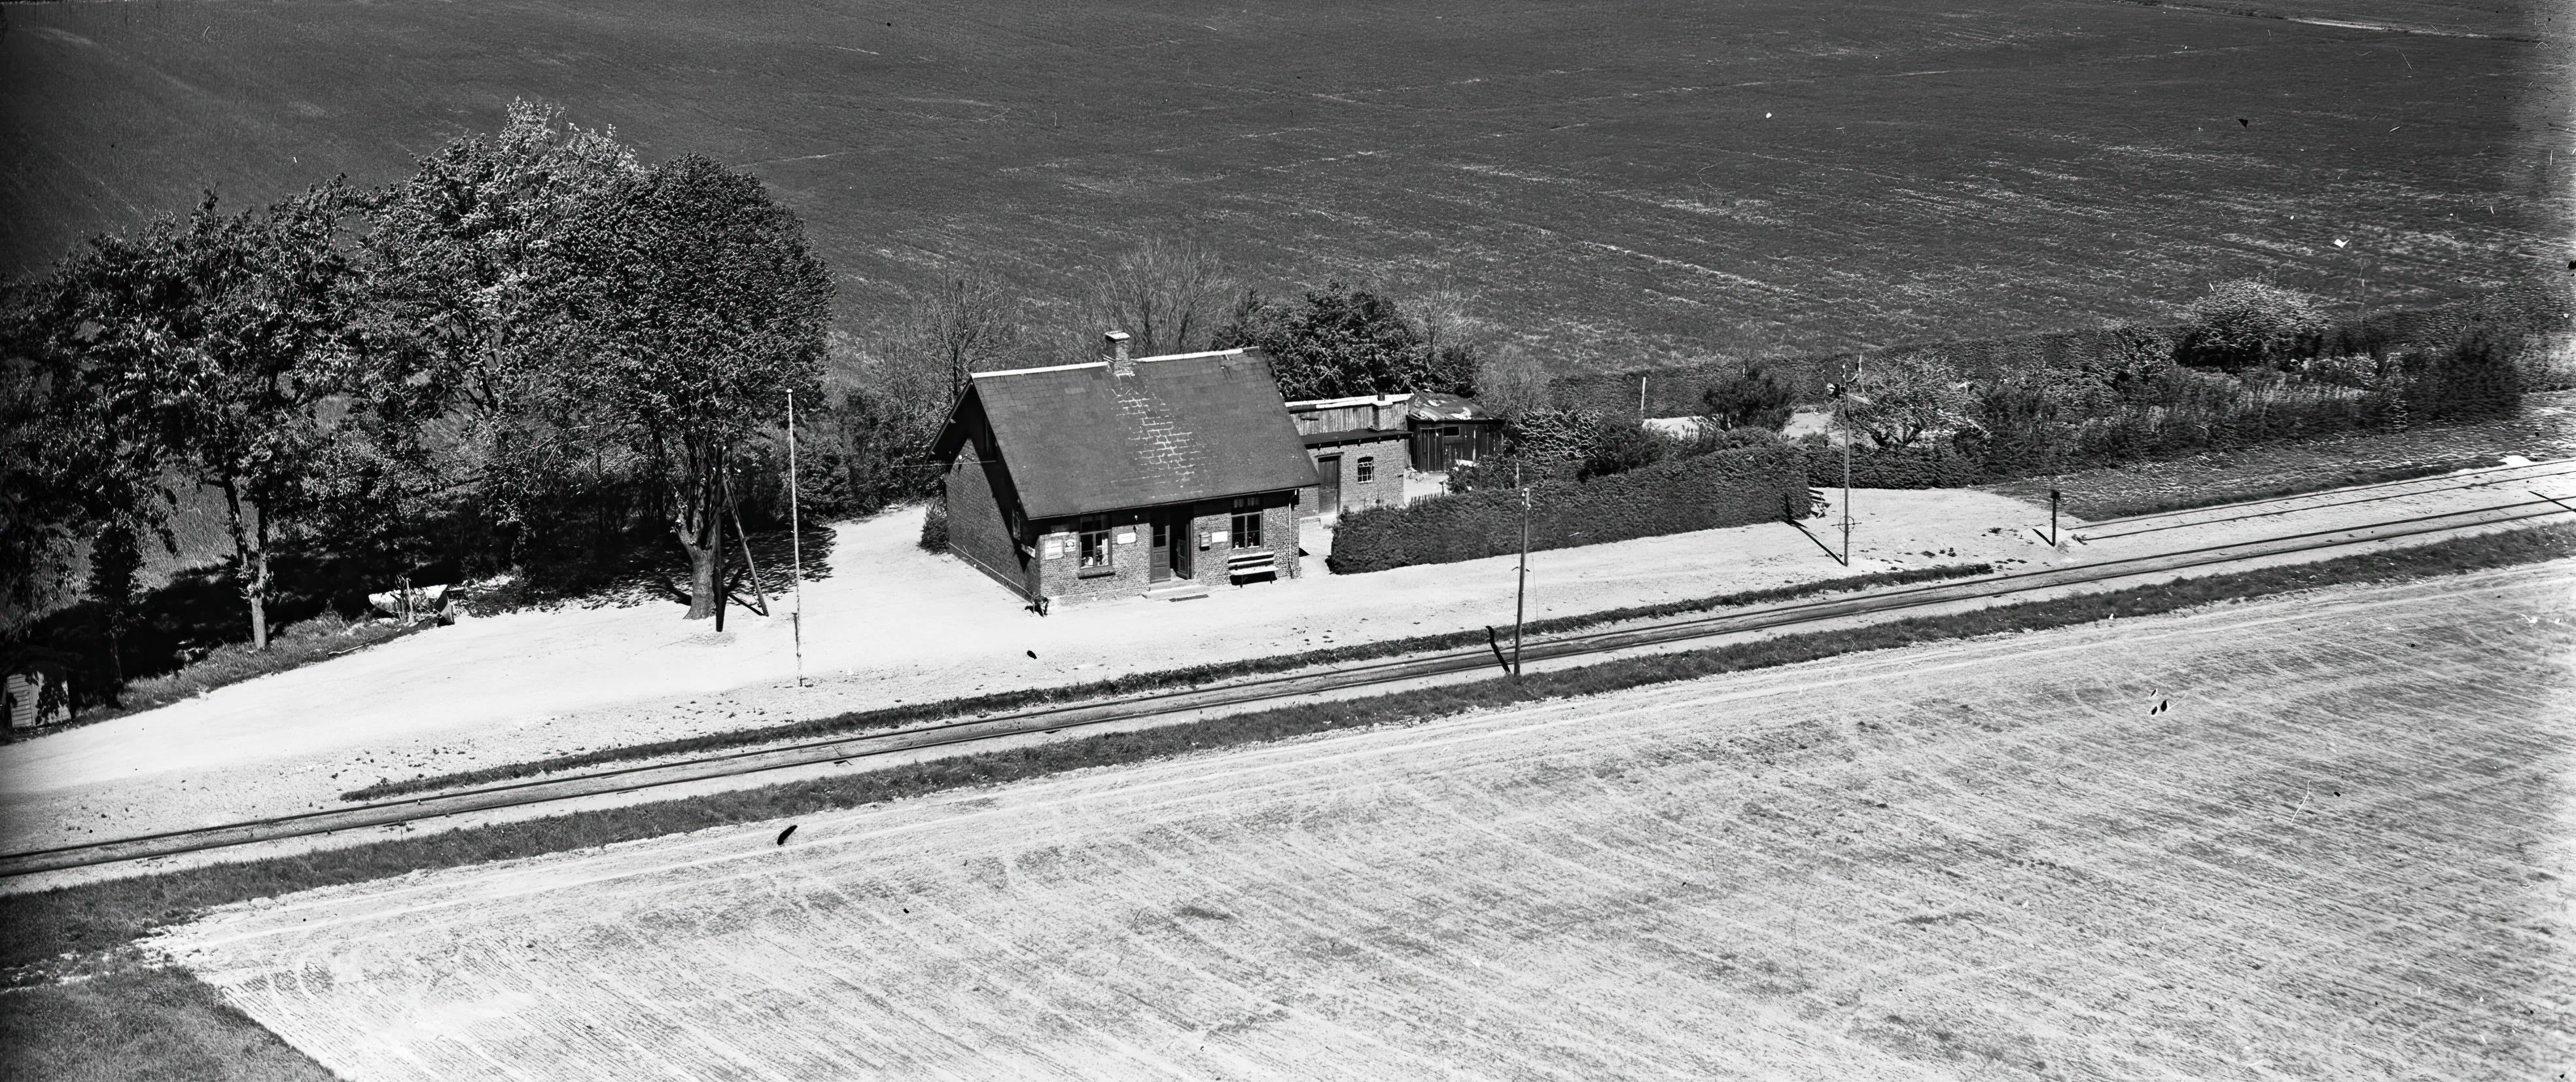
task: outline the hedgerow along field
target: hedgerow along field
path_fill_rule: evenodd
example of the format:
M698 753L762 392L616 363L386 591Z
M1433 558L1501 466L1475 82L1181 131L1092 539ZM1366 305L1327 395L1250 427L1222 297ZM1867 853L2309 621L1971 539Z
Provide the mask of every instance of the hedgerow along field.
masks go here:
M1409 291L1446 277L1481 315L1562 370L1616 370L1756 351L1786 355L2084 326L2101 317L2151 317L2215 280L2261 274L2353 304L2425 303L2563 262L2571 161L2542 142L2564 115L2565 26L2528 0L2470 10L2385 0L2300 4L2297 16L2439 30L2403 35L2166 5L2036 0L1959 8L1880 2L1313 5L1162 0L769 4L745 0L369 5L288 2L12 6L0 61L0 270L39 268L85 232L188 206L208 186L235 200L268 200L337 172L377 185L450 136L494 130L513 95L560 101L576 123L612 126L653 160L698 151L757 172L801 215L840 279L842 322L865 322L948 268L983 259L1039 299L1078 297L1088 271L1150 232L1199 233L1249 277L1280 287L1339 275Z
M2571 732L2549 688L2567 669L2563 567L2320 594L1495 710L1483 714L804 817L783 846L772 823L261 900L222 911L157 941L263 1024L349 1078L452 1078L502 1049L521 1070L661 1077L766 1069L799 1077L1758 1078L2277 1079L2540 1077L2566 1056L2567 860L2553 807Z

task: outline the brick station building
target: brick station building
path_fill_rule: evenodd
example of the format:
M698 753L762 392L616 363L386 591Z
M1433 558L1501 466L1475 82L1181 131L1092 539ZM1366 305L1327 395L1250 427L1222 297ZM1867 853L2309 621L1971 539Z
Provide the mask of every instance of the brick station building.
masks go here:
M1099 362L975 374L932 449L944 467L950 550L1027 599L1073 600L1142 595L1194 596L1212 585L1297 576L1297 507L1316 476L1263 353L1242 349L1130 359L1124 333L1111 333Z

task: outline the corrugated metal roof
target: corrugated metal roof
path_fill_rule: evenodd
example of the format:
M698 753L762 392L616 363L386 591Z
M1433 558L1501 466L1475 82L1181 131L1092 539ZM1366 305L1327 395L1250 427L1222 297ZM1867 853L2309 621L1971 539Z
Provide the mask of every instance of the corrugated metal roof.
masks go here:
M1410 419L1425 421L1488 421L1496 419L1484 411L1471 400L1463 397L1444 393L1420 392L1414 394L1407 415Z
M963 441L959 421L969 409L981 409L1027 515L1040 519L1280 490L1314 484L1313 468L1281 399L1269 361L1255 349L1137 359L1132 376L1117 377L1105 363L979 374L934 450L945 462Z

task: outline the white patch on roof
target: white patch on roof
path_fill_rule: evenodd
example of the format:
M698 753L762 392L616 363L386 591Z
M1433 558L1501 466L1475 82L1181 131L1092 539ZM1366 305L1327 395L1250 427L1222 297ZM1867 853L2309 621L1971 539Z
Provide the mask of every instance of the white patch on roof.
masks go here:
M1244 347L1232 349L1205 351L1134 358L1134 363L1140 363L1222 356L1239 355L1247 351Z
M1108 362L1102 361L1075 364L970 373L970 378L978 379L1069 370L1096 367L1105 367Z

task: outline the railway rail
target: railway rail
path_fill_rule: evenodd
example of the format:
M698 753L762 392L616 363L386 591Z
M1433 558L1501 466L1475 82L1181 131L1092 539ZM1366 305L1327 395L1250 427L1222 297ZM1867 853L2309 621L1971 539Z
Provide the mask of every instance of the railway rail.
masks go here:
M785 745L499 784L206 827L0 855L0 878L233 848L273 841L558 802L926 749L967 745L1036 734L1454 675L1494 665L1486 649L1476 648L1419 655L898 729L845 735ZM2151 575L2202 569L2405 538L2455 533L2574 513L2567 504L2534 492L2538 499L2124 558L1538 638L1524 645L1523 658L1542 662L1973 601Z

